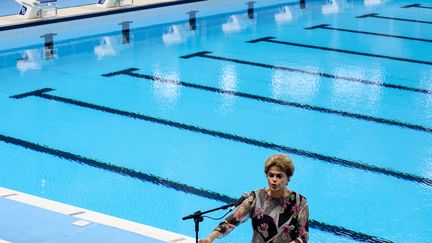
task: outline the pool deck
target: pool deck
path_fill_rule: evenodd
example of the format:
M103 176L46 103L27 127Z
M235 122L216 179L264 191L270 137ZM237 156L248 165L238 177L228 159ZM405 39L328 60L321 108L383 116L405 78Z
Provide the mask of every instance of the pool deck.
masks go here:
M74 7L62 8L58 8L56 16L32 19L28 19L17 14L5 16L0 16L0 30L6 30L46 24L67 21L77 19L101 16L114 14L135 11L151 8L154 8L172 5L183 4L195 2L204 0L193 0L189 1L181 0L134 0L132 5L126 5L118 7L109 8L105 8L97 4L82 5Z
M174 233L122 219L73 206L53 201L8 189L0 187L0 243L33 242L120 242L127 242L132 243L137 242L160 243L164 242L181 243L191 243L196 241L193 238Z

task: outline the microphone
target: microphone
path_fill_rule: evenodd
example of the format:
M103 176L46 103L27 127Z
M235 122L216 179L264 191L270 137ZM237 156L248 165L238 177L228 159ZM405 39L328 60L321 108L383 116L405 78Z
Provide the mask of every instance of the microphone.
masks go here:
M231 207L234 207L235 208L239 206L247 197L247 195L245 192L239 199L234 202L228 205Z
M195 222L199 222L202 221L202 215L218 210L223 209L231 208L231 210L239 206L248 196L248 194L247 193L243 193L243 195L238 199L236 201L217 208L206 211L205 212L197 211L192 214L189 215L182 218L182 220L193 219L198 221Z

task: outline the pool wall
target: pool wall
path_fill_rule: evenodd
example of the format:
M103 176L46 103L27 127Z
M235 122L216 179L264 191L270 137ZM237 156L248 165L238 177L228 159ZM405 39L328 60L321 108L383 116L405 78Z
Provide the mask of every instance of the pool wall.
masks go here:
M50 19L9 26L0 26L0 43L1 41L0 51L8 50L30 46L43 44L43 35L50 33L54 33L56 42L75 38L95 35L97 33L107 33L121 30L121 23L127 21L131 21L130 28L132 29L164 24L171 23L188 21L190 11L197 11L196 18L198 19L211 16L242 11L247 12L247 3L250 1L240 0L222 0L218 1L200 1L192 3L185 3L181 4L174 2L163 3L144 6L137 6L135 11L134 8L123 8L118 10L128 10L124 12L113 12L98 16L90 14L80 15L74 15L67 18L72 20L64 20L61 18ZM300 1L266 0L258 1L254 4L255 9L281 5L298 5ZM316 4L324 0L309 0L308 4Z

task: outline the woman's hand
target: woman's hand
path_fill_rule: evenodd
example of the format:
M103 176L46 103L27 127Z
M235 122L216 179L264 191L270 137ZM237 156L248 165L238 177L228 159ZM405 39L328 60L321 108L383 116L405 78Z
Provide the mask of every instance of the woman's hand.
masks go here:
M212 243L212 241L208 236L207 238L201 239L200 238L199 243Z
M214 239L216 239L220 234L220 232L218 231L213 231L207 238L201 239L200 238L199 243L212 243Z

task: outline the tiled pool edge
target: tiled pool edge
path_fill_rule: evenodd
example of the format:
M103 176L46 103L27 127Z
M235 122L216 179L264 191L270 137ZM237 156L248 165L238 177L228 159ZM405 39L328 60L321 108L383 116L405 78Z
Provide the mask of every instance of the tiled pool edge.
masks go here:
M137 11L129 11L117 13L111 12L121 10L100 8L95 4L64 8L58 10L58 16L44 19L27 19L21 18L17 15L13 15L0 17L0 51L9 50L26 47L32 48L36 45L44 44L45 35L56 36L53 40L56 44L62 41L84 36L91 36L95 33L117 33L123 30L123 23L127 22L131 25L127 29L134 29L163 24L183 23L187 23L192 11L199 11L195 18L199 19L224 13L247 12L247 5L244 3L250 0L204 0L187 3L171 0L135 0L137 8L143 7L147 8ZM285 3L286 0L260 0L253 6L258 9L281 4L295 5L298 0L289 0ZM104 15L96 17L89 17L92 13L105 12ZM78 18L70 21L63 21L57 22L64 17ZM125 6L120 9L130 9L135 8L130 6ZM33 26L33 22L38 22L38 24ZM161 8L161 4L167 5ZM309 0L312 1L323 1L321 0ZM167 4L176 2L176 4ZM31 25L26 27L27 23Z
M75 217L75 218L89 221L100 224L109 226L129 232L134 233L167 242L191 243L196 241L193 238L179 234L156 228L146 225L104 214L66 204L43 198L24 193L1 187L0 188L0 197L6 198L18 202L32 206Z
M204 0L159 0L149 1L135 0L134 5L128 5L112 8L104 8L100 7L95 4L81 5L73 7L59 8L57 15L45 18L32 19L28 19L21 17L18 15L10 15L0 16L0 20L11 18L13 18L4 23L0 21L0 31L14 30L18 29L45 25L93 18L123 14L137 11L158 9L167 7L188 6L186 11L194 11L201 12L196 16L199 18L219 14L214 11L214 7L226 9L223 12L242 11L246 11L247 7L243 6L250 2L249 0L218 1ZM299 0L263 0L254 2L254 8L259 8L282 4L294 4L301 1ZM210 9L205 8L203 4L212 5ZM174 21L188 19L184 16L179 19L175 19ZM321 0L308 0L312 2Z
M0 26L0 31L31 27L36 26L57 23L66 22L76 20L105 16L109 15L125 13L137 11L178 5L187 4L204 1L209 1L207 0L188 0L174 1L171 0L167 1L162 1L154 3L149 3L139 4L131 6L125 6L113 8L109 8L95 7L94 10L87 13L75 14L68 14L64 16L58 16L46 18L36 19L21 19L19 23L16 23L5 25ZM72 9L73 7L68 8L63 9ZM89 5L81 5L84 6L91 6ZM62 9L58 9L61 11Z

